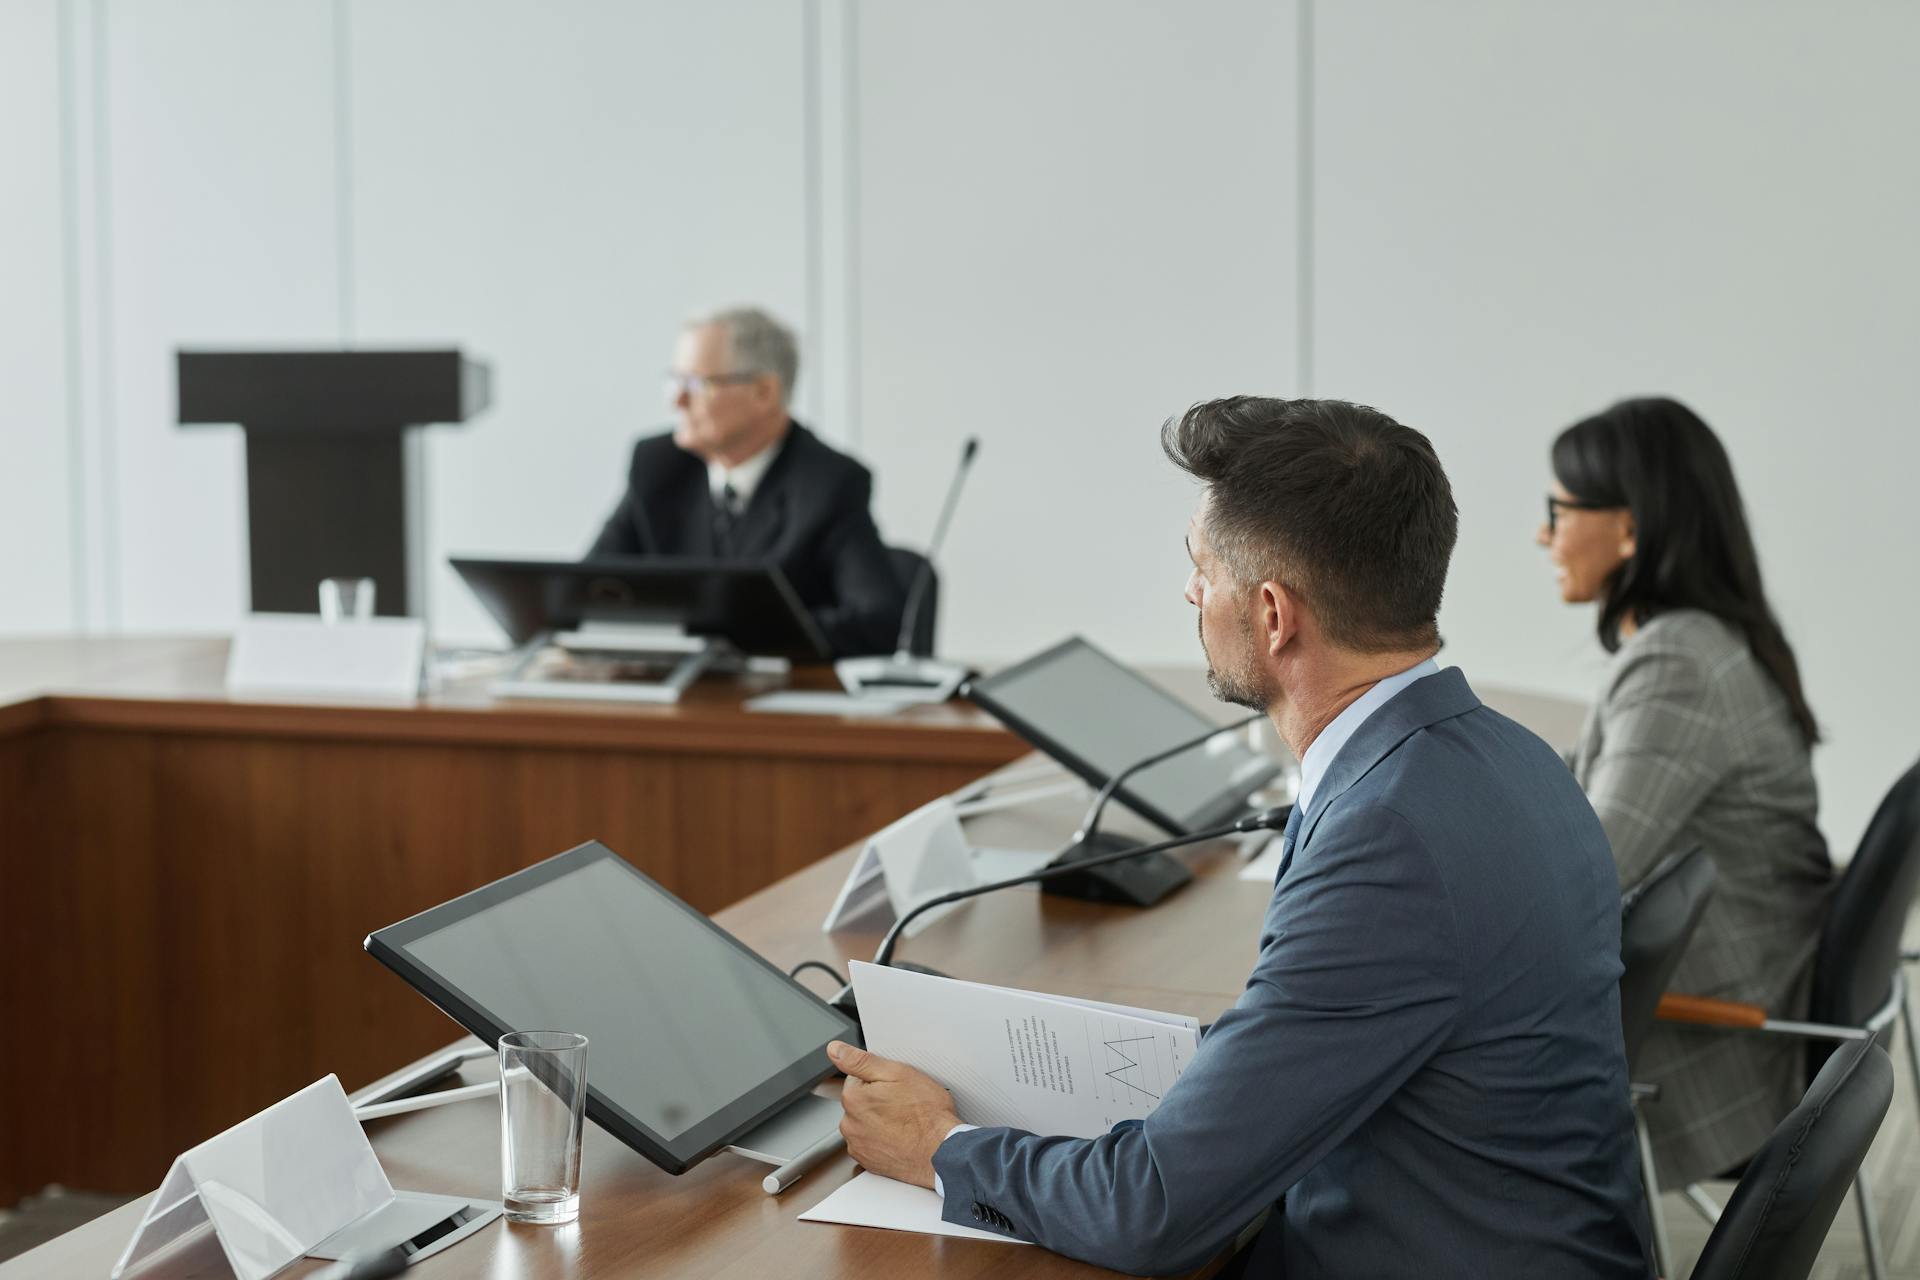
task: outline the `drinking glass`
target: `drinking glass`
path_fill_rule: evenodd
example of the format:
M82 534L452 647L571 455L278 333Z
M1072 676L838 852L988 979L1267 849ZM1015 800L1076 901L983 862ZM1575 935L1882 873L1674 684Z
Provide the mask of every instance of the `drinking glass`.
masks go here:
M501 1143L504 1213L510 1221L546 1225L569 1223L577 1218L584 1101L586 1096L587 1036L567 1032L533 1031L503 1035L498 1044L502 1110Z
M363 577L329 577L319 583L319 610L322 621L330 624L346 621L365 621L374 617L375 599L375 580Z

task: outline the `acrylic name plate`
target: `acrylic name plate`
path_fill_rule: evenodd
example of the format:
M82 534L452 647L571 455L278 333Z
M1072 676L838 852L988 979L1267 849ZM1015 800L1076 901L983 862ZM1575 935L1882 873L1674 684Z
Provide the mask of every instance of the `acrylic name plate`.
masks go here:
M476 1231L501 1213L500 1204L393 1190L336 1077L330 1075L177 1157L111 1275L118 1280L211 1228L238 1280L263 1280L305 1256L329 1258L403 1248L416 1255L437 1251Z

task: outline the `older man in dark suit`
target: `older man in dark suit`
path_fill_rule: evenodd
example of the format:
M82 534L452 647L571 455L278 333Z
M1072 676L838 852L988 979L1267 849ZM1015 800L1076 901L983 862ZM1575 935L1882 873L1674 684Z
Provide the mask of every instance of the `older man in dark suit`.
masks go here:
M665 555L773 562L780 567L837 656L893 651L905 594L870 514L871 475L863 465L835 450L789 416L788 405L799 362L792 334L762 310L734 309L692 321L678 340L668 390L678 416L674 431L639 440L633 451L626 492L589 552L590 556Z
M1240 398L1197 406L1164 433L1167 452L1206 486L1187 535L1193 570L1187 586L1218 697L1265 711L1301 761L1301 783L1248 984L1150 1117L1091 1140L968 1126L929 1076L846 1044L829 1049L848 1076L843 1127L853 1156L870 1170L939 1190L946 1218L1128 1272L1152 1274L1192 1268L1257 1229L1237 1268L1259 1277L1644 1277L1649 1273L1618 1007L1620 899L1604 831L1557 755L1532 734L1479 703L1459 669L1438 669L1436 617L1457 524L1448 482L1427 439L1374 410L1340 402Z

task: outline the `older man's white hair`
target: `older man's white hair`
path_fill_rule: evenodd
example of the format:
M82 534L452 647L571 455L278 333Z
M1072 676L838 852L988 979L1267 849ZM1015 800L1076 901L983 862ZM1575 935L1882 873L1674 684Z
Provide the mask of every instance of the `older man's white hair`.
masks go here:
M687 321L685 328L691 330L709 327L719 328L727 338L731 367L729 372L747 374L771 374L780 381L783 403L790 403L798 369L797 343L792 331L766 311L752 307L732 307L694 316Z

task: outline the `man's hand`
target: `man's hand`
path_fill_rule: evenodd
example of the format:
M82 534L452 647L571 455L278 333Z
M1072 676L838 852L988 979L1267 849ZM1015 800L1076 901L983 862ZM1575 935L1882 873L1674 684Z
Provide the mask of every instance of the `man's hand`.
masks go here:
M831 1061L847 1076L842 1095L844 1117L840 1127L851 1155L862 1167L886 1177L932 1189L934 1184L933 1154L950 1130L960 1122L949 1094L937 1082L915 1069L836 1040L826 1047Z

